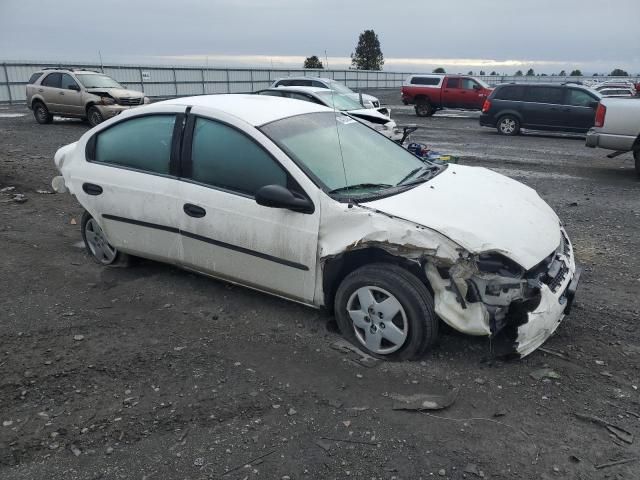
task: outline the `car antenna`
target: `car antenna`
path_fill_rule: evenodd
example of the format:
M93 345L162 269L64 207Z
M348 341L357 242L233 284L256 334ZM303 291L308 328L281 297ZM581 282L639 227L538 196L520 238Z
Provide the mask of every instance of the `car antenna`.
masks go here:
M338 122L338 115L339 113L336 109L334 97L335 96L335 92L333 88L330 88L331 94L331 99L332 107L334 111L334 118L338 143L341 159L346 188L348 193L349 188L344 160L343 152L340 138ZM327 53L325 48L325 61L327 58ZM332 79L335 80L334 75L332 72ZM349 205L351 205L351 200L349 200Z

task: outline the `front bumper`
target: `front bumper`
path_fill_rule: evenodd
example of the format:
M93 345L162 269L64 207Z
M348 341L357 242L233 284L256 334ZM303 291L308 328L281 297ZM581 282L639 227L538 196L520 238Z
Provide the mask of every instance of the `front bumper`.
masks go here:
M105 120L116 116L123 112L132 108L136 108L136 106L124 106L116 104L112 105L104 105L96 104L95 106L100 112L102 116Z

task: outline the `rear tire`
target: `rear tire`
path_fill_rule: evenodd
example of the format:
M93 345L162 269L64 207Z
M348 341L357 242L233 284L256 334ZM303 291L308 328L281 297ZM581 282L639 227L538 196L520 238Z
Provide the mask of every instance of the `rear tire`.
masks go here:
M394 264L378 263L358 268L345 277L338 288L335 299L335 313L338 326L344 337L356 346L372 356L386 360L398 361L419 359L436 341L438 336L438 320L434 311L432 296L424 284L410 272Z
M101 114L97 107L93 106L92 106L88 109L87 114L87 119L91 127L94 127L98 125L104 121L104 119Z
M42 102L38 101L38 102L34 103L33 108L34 117L39 124L49 124L53 121L53 117L50 113L47 108Z
M636 174L640 179L640 149L638 149L633 151L633 153L635 161L635 166Z
M514 136L520 134L520 124L519 119L512 115L505 115L500 117L497 124L497 129L498 133L508 136Z
M83 240L88 253L95 262L105 266L128 266L129 262L129 255L120 252L115 248L110 245L102 229L91 215L85 211L81 221L81 231Z
M422 101L421 103L417 103L415 106L415 111L417 116L420 117L428 117L432 116L435 112L435 110L431 104L427 101Z

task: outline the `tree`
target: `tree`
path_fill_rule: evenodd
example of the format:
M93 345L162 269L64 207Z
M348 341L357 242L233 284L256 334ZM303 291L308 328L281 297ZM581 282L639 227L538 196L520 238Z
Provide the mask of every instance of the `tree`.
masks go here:
M599 76L599 73L593 73L592 77L593 76L595 77Z
M570 76L583 76L583 75L580 69L575 69L571 71Z
M381 70L384 63L384 58L380 47L380 43L377 34L372 30L365 30L359 37L358 43L356 47L355 52L351 54L352 66L360 70Z
M485 74L486 73L482 70L480 70L479 74L480 76L484 76Z
M317 56L313 55L314 56L307 57L304 62L303 67L303 68L308 69L324 69L323 64L319 59Z
M468 74L469 76L473 76L474 75L473 71L469 71Z
M533 69L531 67L529 70L528 68L528 72L527 70L526 76L535 76L535 73Z
M566 72L565 70L561 70L558 75L561 76L566 76Z
M523 72L520 70L519 70L515 72L515 76L523 76Z
M610 74L610 76L628 76L628 73L622 69L616 68Z
M492 76L496 76L499 74L495 71L493 71L489 74Z
M441 67L439 67L435 69L434 68L433 73L442 74L446 73L445 69Z

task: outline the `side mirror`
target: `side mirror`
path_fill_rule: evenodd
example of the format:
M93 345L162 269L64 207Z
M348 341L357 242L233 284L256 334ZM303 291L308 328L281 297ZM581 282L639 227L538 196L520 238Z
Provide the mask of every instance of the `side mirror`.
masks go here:
M481 90L481 86L476 84L473 85L473 90Z
M282 186L273 184L262 187L255 193L255 201L260 205L273 208L287 209L302 213L314 213L314 206L308 199L298 194L293 192Z
M80 87L76 84L71 84L69 85L68 85L67 89L75 91L80 91Z

